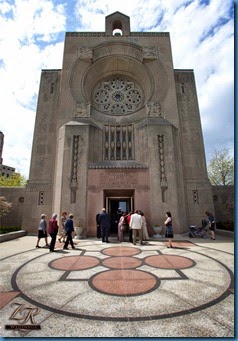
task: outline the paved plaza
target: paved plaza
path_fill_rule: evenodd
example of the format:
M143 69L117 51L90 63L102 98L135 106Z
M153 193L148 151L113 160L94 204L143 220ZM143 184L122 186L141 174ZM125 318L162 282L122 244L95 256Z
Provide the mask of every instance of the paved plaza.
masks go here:
M119 243L116 239L111 238L110 243L103 243L96 238L75 240L75 249L63 250L63 243L56 242L56 252L49 252L48 248L35 248L37 237L27 236L1 243L1 284L0 288L1 318L1 337L157 337L219 337L226 338L235 336L234 325L234 238L218 235L215 241L209 238L191 239L186 235L175 236L173 249L168 248L166 239L151 239L144 245L134 245L128 242Z

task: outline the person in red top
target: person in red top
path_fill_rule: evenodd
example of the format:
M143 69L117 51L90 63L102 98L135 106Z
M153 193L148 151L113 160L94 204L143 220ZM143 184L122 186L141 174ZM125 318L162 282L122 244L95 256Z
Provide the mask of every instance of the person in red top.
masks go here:
M57 214L55 212L52 216L52 217L49 222L48 233L49 233L51 237L51 241L49 250L50 252L54 252L54 249L58 232L58 227L59 229L58 223L56 219L57 218Z
M131 242L133 242L132 235L132 230L133 229L129 228L129 242L133 243ZM132 211L127 215L127 220L128 225L129 227L130 223L131 216L133 212Z

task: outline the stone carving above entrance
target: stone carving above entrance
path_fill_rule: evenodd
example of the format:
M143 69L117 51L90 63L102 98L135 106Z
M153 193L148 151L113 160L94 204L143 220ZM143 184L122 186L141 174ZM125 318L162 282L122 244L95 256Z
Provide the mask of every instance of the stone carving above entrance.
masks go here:
M107 79L98 83L95 87L93 91L92 100L96 108L103 113L107 113L111 115L123 115L132 113L138 110L142 105L144 101L143 90L133 81L119 76L115 76Z
M136 173L129 173L123 172L125 173L119 172L112 172L114 173L109 173L101 174L100 177L100 186L104 188L116 188L114 187L123 188L134 188L138 183L138 177Z

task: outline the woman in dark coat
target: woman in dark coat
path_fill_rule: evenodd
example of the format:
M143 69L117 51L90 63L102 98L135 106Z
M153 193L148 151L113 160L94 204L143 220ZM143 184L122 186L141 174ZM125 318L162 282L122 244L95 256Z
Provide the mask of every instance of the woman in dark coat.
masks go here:
M66 219L65 228L67 238L65 243L63 249L68 249L68 245L70 242L70 244L73 250L74 249L75 249L72 238L72 232L74 231L73 218L74 217L72 213L70 213L67 220Z

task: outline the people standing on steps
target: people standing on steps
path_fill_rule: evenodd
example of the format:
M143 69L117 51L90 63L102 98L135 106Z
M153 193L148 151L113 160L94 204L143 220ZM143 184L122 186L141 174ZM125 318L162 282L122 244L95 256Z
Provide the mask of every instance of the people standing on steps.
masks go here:
M57 214L55 212L52 216L52 217L49 222L49 224L48 231L51 237L51 240L49 250L50 252L54 252L55 245L58 232L59 227L56 218L57 218Z
M173 231L172 220L172 216L170 211L167 211L166 214L166 219L164 223L166 227L165 238L168 238L169 245L166 247L171 248L173 247L172 245Z
M75 247L73 243L72 236L72 232L74 232L74 226L73 219L74 215L71 213L70 213L67 220L66 221L65 225L66 235L66 241L64 245L63 249L68 249L68 245L70 244L73 250Z
M41 246L39 244L41 238L45 238L45 246L48 247L49 247L48 241L47 238L47 223L45 219L46 218L46 214L41 214L41 219L39 223L38 230L38 237L37 241L36 248L41 248Z

